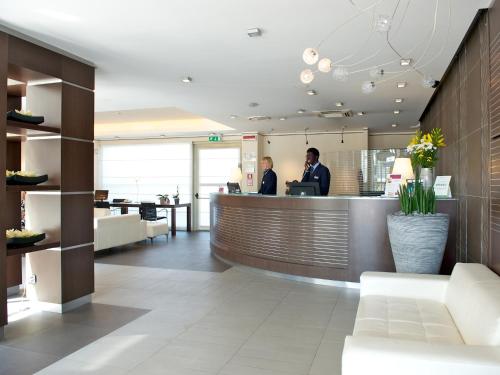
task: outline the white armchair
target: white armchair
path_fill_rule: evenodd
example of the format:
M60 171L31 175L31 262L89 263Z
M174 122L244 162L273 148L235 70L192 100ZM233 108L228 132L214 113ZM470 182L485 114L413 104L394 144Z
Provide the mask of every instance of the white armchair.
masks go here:
M342 375L372 374L377 375L449 374L458 375L466 374L483 375L500 374L500 278L483 265L457 263L451 276L404 274L366 272L361 277L361 294L353 335L346 337L342 360Z

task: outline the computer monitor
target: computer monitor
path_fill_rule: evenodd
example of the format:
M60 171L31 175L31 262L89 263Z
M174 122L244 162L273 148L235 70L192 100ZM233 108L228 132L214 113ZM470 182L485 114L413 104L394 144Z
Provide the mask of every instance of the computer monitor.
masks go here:
M289 188L290 186L290 195L301 196L320 196L320 190L319 183L317 182L291 182Z
M241 193L241 189L239 183L233 183L229 182L227 183L228 193L233 194L237 194Z
M95 190L94 200L97 201L104 201L108 199L109 190Z

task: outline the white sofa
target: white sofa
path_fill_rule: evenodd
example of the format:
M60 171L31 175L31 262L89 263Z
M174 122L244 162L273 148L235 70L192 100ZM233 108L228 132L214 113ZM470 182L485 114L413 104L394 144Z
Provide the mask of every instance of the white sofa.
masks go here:
M125 214L123 215L107 215L98 217L94 216L94 251L97 251L117 246L145 240L147 236L146 233L146 223L142 221L139 214Z
M364 272L361 277L360 303L358 308L353 335L346 337L342 359L342 375L380 374L389 375L429 375L433 374L446 375L500 375L500 278L483 265L458 263L450 276Z

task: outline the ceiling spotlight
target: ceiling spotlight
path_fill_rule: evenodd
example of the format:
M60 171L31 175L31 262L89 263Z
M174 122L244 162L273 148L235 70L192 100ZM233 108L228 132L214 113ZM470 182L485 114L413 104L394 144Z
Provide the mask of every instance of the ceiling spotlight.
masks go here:
M395 128L399 125L395 124L390 125L394 128Z
M338 81L345 82L348 80L349 73L346 67L337 67L333 70L332 75L332 77L336 80Z
M328 73L332 70L333 65L331 59L327 58L321 58L323 59L319 60L318 67L319 72Z
M319 54L317 50L313 48L306 48L303 53L303 59L305 63L309 65L313 65L317 63L319 59Z
M311 89L312 90L308 90L306 91L307 95L312 96L318 95L317 94L317 92L315 90Z
M400 60L400 65L403 66L409 66L411 64L412 60L411 58L405 58Z
M344 105L343 102L336 102L335 105L337 107L342 107Z
M311 83L314 79L314 74L311 69L306 69L302 71L300 75L300 79L302 83L307 84Z
M397 88L405 88L407 86L407 82L397 82Z
M230 119L236 119L237 117L237 115L230 115Z
M391 26L391 17L386 15L379 15L377 19L376 18L374 27L376 31L381 32L388 32Z
M247 30L247 33L249 37L257 37L261 36L262 32L260 28L251 28Z
M394 99L394 102L397 103L402 103L403 101L403 99L401 98L398 98Z
M303 114L307 111L304 109L300 109L296 111L298 112L297 113L299 114Z
M190 83L192 82L192 78L188 76L183 78L182 77L182 82L185 83Z
M357 112L357 115L360 116L364 116L365 114L365 112L361 111Z
M249 102L249 107L255 107L259 106L259 103L255 102L251 102L250 104Z
M286 117L280 117L279 120L281 121L285 121L286 119Z
M374 82L372 81L366 81L364 82L363 83L361 89L364 94L370 94L374 92L376 87Z
M394 110L393 113L396 114L400 114L400 110Z

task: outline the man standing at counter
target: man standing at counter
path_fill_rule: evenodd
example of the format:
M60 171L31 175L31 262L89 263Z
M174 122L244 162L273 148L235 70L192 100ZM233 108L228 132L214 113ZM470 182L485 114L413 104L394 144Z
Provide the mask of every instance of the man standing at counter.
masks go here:
M306 155L306 161L304 173L301 182L318 182L320 187L320 194L324 196L328 195L329 191L331 175L329 169L323 165L319 162L319 158L320 154L318 149L314 148L308 148Z

